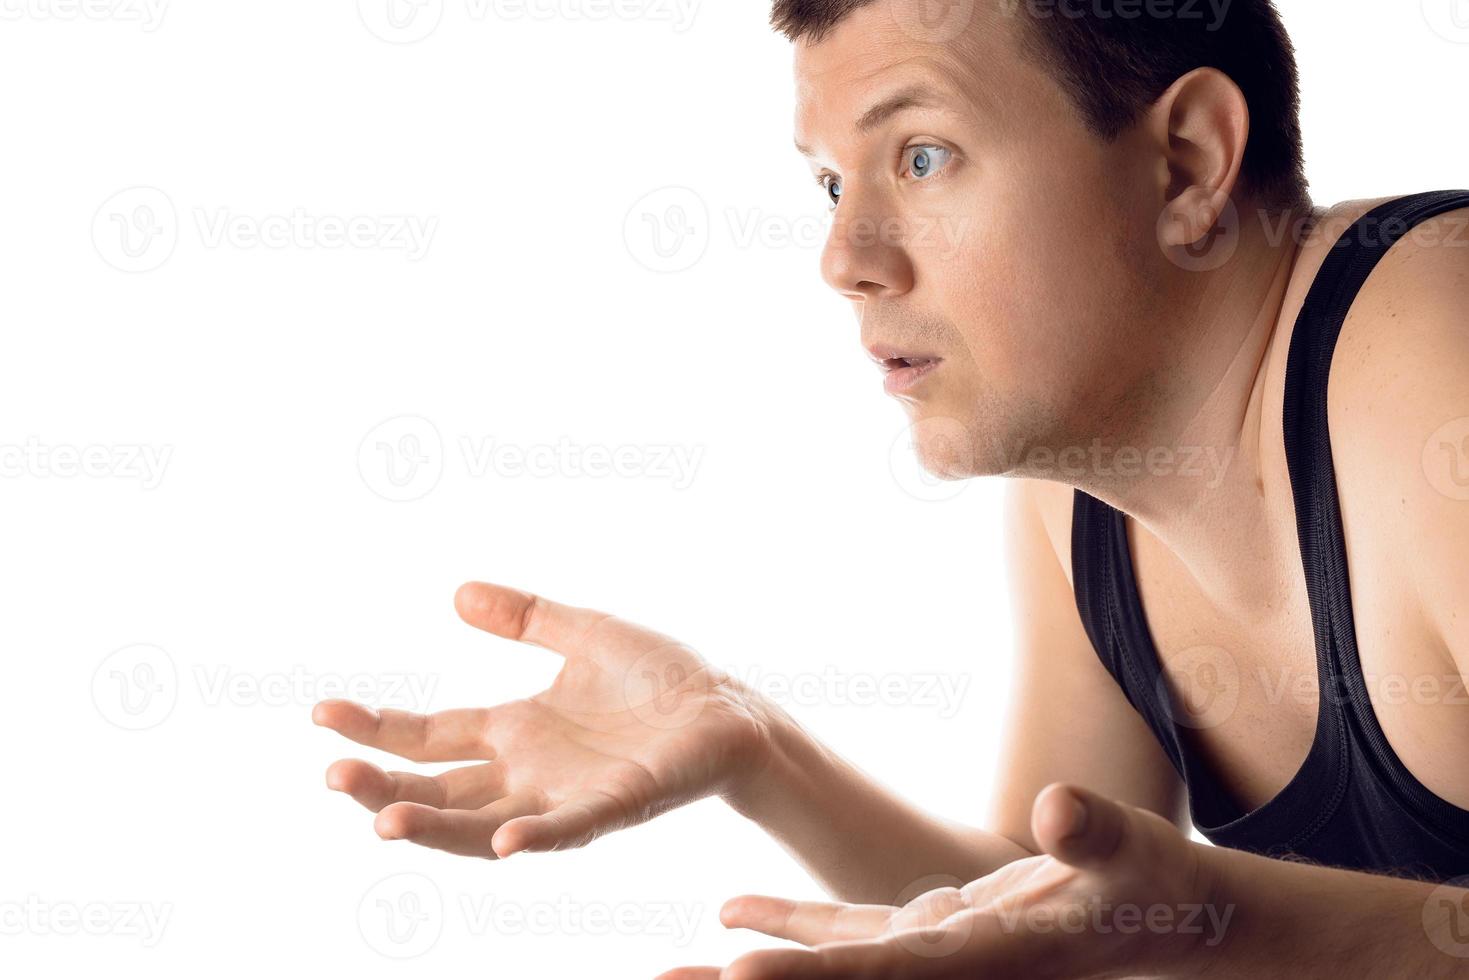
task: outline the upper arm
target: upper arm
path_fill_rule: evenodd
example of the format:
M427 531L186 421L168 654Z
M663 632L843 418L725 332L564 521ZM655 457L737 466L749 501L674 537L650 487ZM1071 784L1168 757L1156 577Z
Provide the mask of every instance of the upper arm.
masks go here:
M1159 814L1187 832L1189 824L1183 785L1156 738L1099 659L1081 623L1069 577L1069 525L1072 491L1067 486L1014 479L1007 489L1005 521L1006 559L1010 581L1017 650L996 781L984 826L1035 852L1039 850L1030 829L1031 808L1037 792L1052 781L1076 782L1109 797Z
M1460 673L1469 677L1469 560L1469 379L1469 209L1425 221L1389 249L1367 280L1351 308L1334 355L1328 391L1329 424L1349 552L1358 541L1373 549L1374 589L1388 593L1396 606L1417 609L1425 633L1438 639Z

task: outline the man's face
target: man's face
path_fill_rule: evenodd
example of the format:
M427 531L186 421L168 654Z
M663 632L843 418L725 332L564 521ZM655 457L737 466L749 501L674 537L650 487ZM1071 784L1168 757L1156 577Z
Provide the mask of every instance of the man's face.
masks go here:
M1023 4L982 3L960 35L938 43L913 26L925 0L878 0L852 13L821 42L796 44L796 143L808 150L812 171L840 191L821 265L824 279L855 305L864 348L940 360L936 367L894 372L888 386L909 414L921 463L933 473L952 478L1027 470L1021 457L1038 446L1058 450L1134 426L1160 381L1153 366L1166 362L1168 331L1156 329L1166 259L1156 239L1158 161L1134 133L1108 144L1093 136L1052 77L1024 56L1019 45ZM889 114L868 111L903 92L915 97Z

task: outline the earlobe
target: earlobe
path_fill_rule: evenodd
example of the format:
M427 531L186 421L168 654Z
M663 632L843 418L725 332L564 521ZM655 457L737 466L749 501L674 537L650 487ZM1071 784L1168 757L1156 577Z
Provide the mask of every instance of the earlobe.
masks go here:
M1163 214L1159 222L1160 243L1166 246L1186 247L1202 240L1219 222L1228 204L1229 194L1221 188L1213 189L1191 184L1165 203Z

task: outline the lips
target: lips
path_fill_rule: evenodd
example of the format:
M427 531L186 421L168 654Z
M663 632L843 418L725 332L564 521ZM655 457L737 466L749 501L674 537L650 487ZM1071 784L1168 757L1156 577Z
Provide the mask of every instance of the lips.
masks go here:
M928 362L935 362L941 360L937 355L922 351L903 349L884 344L867 345L866 349L873 360L886 370L890 370L913 366L919 366Z
M909 351L874 343L866 348L869 354L884 372L884 389L890 394L901 394L913 388L919 380L929 374L941 364L942 358L925 352Z

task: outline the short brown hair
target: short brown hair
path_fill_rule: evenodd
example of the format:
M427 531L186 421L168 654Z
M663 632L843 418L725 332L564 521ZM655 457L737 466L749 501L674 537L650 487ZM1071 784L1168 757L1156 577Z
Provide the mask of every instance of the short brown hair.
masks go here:
M1299 87L1294 48L1271 0L1230 0L1217 15L1195 0L976 0L998 3L1008 12L1025 17L1031 27L1021 36L1025 51L1058 81L1095 135L1108 141L1117 138L1182 75L1198 67L1213 67L1228 75L1244 93L1252 126L1241 170L1241 184L1263 205L1284 208L1305 204L1308 199L1299 118ZM852 11L868 5L873 0L774 0L770 24L790 40L820 41Z

